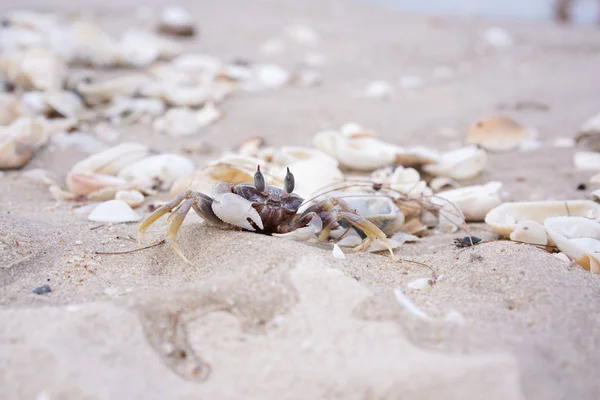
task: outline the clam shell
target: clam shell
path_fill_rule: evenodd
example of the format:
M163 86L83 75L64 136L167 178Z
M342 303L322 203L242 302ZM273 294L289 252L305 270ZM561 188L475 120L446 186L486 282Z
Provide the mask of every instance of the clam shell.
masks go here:
M487 159L487 155L486 151L475 146L468 146L440 154L440 158L437 164L432 164L423 166L423 170L435 176L443 176L458 180L469 179L474 177L483 172Z
M476 122L469 130L467 138L467 143L472 144L477 144L489 151L497 151L497 152L514 150L518 148L528 135L528 130L523 127L517 122L509 118L501 116L495 116L489 118L483 119Z
M488 213L485 218L485 222L497 233L502 236L507 237L514 231L519 223L525 221L533 221L542 224L550 217L571 216L576 216L588 218L596 218L600 217L600 204L594 202L589 200L569 200L565 201L547 201L525 202L513 202L505 203L495 208Z
M600 274L600 224L595 220L583 217L569 216L571 217L556 217L548 218L544 224L547 234L561 252L565 254L584 268L595 274Z
M537 222L533 221L524 221L517 224L514 230L510 235L510 239L514 241L523 242L537 245L541 245L546 246L548 243L548 237L545 229L543 225Z
M88 216L88 220L98 222L116 223L133 222L141 221L142 217L133 211L129 205L123 201L119 200L110 200L98 205Z
M148 157L128 165L121 169L117 176L125 181L135 183L144 188L164 190L169 190L174 182L181 177L191 174L195 168L194 163L185 157L174 154L161 154Z

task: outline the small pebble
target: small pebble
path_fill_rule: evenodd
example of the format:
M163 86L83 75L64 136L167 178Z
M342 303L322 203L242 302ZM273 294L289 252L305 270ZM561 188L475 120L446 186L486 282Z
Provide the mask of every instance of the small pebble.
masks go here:
M52 292L52 291L49 285L43 285L33 290L32 293L39 294L39 295L48 293Z
M587 185L584 183L580 183L577 187L576 189L579 191L585 191L587 189Z
M76 246L77 245L81 245L83 242L80 240L76 240L78 241L75 241Z

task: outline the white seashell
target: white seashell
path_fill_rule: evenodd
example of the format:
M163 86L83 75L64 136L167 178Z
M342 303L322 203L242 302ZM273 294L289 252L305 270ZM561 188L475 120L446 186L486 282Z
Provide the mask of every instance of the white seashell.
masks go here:
M186 107L181 107L179 108L172 108L167 111L164 116L156 119L153 125L153 129L158 132L165 133L170 136L175 137L188 136L196 134L199 129L196 118L196 112Z
M572 217L558 217L548 218L544 224L547 233L549 237L561 252L565 253L568 257L576 262L584 268L595 274L600 274L600 224L595 220L582 217Z
M53 52L47 49L39 47L33 47L20 52L0 55L0 74L3 74L7 79L11 83L26 90L57 91L61 89L66 78L67 68L65 63L62 58Z
M344 167L356 170L367 171L371 171L386 166L393 165L396 159L396 155L401 150L397 147L384 142L371 136L362 136L358 134L349 137L340 132L330 130L317 133L313 139L313 143L315 147L335 158Z
M321 151L312 148L297 146L284 146L273 150L269 157L271 162L283 166L288 166L299 161L304 161L308 160L331 165L337 167L338 163L334 158Z
M533 244L546 246L548 243L548 238L545 229L543 225L537 222L533 221L524 221L517 224L513 232L509 236L511 240L521 242Z
M214 200L212 205L212 209L219 219L235 226L252 231L256 231L255 230L248 220L249 217L260 229L264 228L258 212L252 207L252 202L244 198L233 193L227 193L216 196L213 191L213 196Z
M306 241L315 238L318 233L323 229L323 224L321 218L313 218L307 226L297 229L291 232L282 234L278 234L274 233L272 236L281 238L290 239L298 241Z
M121 169L117 176L119 178L129 182L133 182L144 188L164 190L169 190L174 182L181 177L191 174L194 170L195 166L188 158L174 154L162 154L147 157L141 160L128 165Z
M168 6L162 10L158 27L158 31L162 33L177 36L193 36L195 33L195 27L192 16L186 9L178 6Z
M462 213L467 221L483 221L486 215L493 209L502 203L501 192L503 184L500 182L490 182L484 185L471 186L440 192L431 200L435 204L442 205L444 209L452 212L453 208L446 207L448 201L458 208Z
M454 189L459 188L460 184L454 180L446 177L435 177L430 181L429 186L434 192L438 192L443 190Z
M600 217L600 204L594 202L589 200L569 200L565 201L546 201L505 203L495 208L488 213L485 218L485 222L497 233L502 236L507 237L514 231L518 223L525 221L533 221L544 225L546 218L564 216L578 216L588 218L596 218Z
M430 280L431 282L431 278L426 277L424 278L419 278L411 281L406 284L406 287L413 290L421 290L426 289L431 287Z
M315 45L319 40L318 34L312 27L305 25L300 24L287 27L285 31L286 35L291 39L302 45L311 46Z
M344 175L339 169L336 164L332 164L328 159L312 158L288 163L290 171L294 174L296 184L293 192L304 198L308 198L319 193L329 186L334 183L343 181ZM285 168L270 168L269 171L273 176L281 177L285 177Z
M133 211L131 207L125 202L118 200L109 200L97 206L88 216L88 220L96 222L119 223L140 221L142 217Z
M171 85L167 85L163 91L157 97L162 99L168 104L172 106L196 107L201 106L210 101L214 100L214 98L211 86L204 85L186 86L180 86L174 87Z
M119 96L131 96L137 93L146 85L150 83L150 79L147 75L138 73L126 75L100 82L80 82L77 86L76 90L83 95L87 103L92 104L96 104L108 102L113 98Z
M257 157L261 148L263 147L265 142L264 138L257 136L253 136L255 137L250 137L244 140L240 146L237 150L238 153L245 156Z
M104 67L116 65L119 59L119 47L116 41L109 35L99 27L88 21L76 21L70 25L69 37L72 41L74 61L86 64L90 64L95 67Z
M484 170L487 159L486 151L475 146L468 146L441 154L438 164L425 165L423 169L432 175L449 177L456 180L469 179L475 177Z
M135 98L124 96L118 96L113 98L109 106L103 111L103 115L116 124L132 124L147 118L153 119L164 114L166 107L163 101L157 99Z
M144 199L144 195L140 192L136 190L119 190L115 195L115 200L119 200L124 202L130 206L130 207L135 208L139 206L143 203Z
M571 261L567 255L561 252L553 254L556 258L567 263L571 263Z
M210 103L205 104L201 109L196 112L196 121L199 127L201 128L209 125L221 118L222 114L220 110L218 110L212 102L208 102Z
M384 99L389 99L393 93L393 89L392 85L385 81L377 80L369 83L365 88L363 92L363 96L367 98Z
M413 168L405 168L401 166L395 167L397 168L387 167L374 171L371 175L371 179L376 182L384 184L384 186L389 188L411 198L417 198L424 194L430 194L426 182L422 180L418 171Z
M243 82L242 88L247 91L254 91L274 89L278 88L290 82L292 75L289 71L275 64L258 64L251 67L251 73L248 79Z
M511 35L505 30L501 28L497 27L489 27L483 34L483 38L487 44L493 47L498 48L509 48L513 46L513 39Z
M122 168L147 156L148 150L146 146L135 143L124 143L107 150L93 155L79 162L73 166L67 175L66 183L69 190L76 195L86 195L98 190L109 187L119 187L127 183L122 179L115 176Z
M422 78L418 76L404 76L399 79L398 84L402 89L411 90L417 89L423 86L424 82Z
M346 258L343 252L338 244L334 244L333 247L332 254L334 258L339 259L344 259Z
M501 116L492 117L477 121L469 130L467 141L468 144L477 144L489 151L508 151L518 149L529 135L529 131L513 120L509 118Z
M52 126L44 118L29 118L23 117L16 120L9 126L0 127L0 170L5 169L13 169L20 168L26 164L31 158L36 150L46 144L52 132Z
M573 162L577 170L596 170L600 171L600 153L596 152L578 152L574 154Z

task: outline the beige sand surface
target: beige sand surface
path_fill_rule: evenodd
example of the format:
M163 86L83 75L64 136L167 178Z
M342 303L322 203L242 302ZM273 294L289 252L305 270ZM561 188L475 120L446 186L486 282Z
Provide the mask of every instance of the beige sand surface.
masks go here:
M478 399L593 399L599 397L600 337L600 278L533 247L506 242L482 244L473 250L460 251L451 244L455 235L436 234L400 248L399 255L435 266L444 277L434 286L421 292L405 289L411 279L430 276L428 270L379 255L349 253L343 261L332 257L330 247L298 243L249 233L223 231L203 226L195 215L187 218L178 243L194 265L185 265L167 246L125 255L96 255L94 251L118 251L136 247L126 236L136 234L136 223L101 227L72 212L72 203L56 203L46 189L21 178L22 170L0 175L0 386L3 399L190 399L194 398L257 399ZM307 23L318 31L322 39L314 50L327 55L323 85L316 88L289 87L277 91L237 96L224 103L225 119L207 129L202 138L222 149L230 148L247 136L262 135L272 144L308 144L316 131L351 121L373 128L391 143L449 148L464 137L464 130L478 118L498 112L499 105L533 100L548 105L549 111L510 110L502 112L540 130L543 147L530 153L492 154L485 173L472 182L502 181L513 200L587 198L590 191L575 190L588 176L574 171L571 150L552 147L554 138L572 136L584 120L600 110L600 31L590 28L558 28L551 24L410 16L377 6L327 1L184 1L198 18L202 36L190 47L228 59L238 57L264 61L259 45L293 23ZM401 75L422 75L426 86L415 92L398 91L391 101L364 100L353 95L369 81L378 78L395 82ZM134 2L87 2L86 11L99 10L99 23L116 33L132 22ZM76 150L43 149L25 168L42 167L63 176L84 154ZM174 140L142 125L123 129L122 141L137 140L161 151L178 151L190 139ZM495 24L515 36L517 45L505 51L478 51L482 31ZM400 286L433 320L417 320L399 305L392 291ZM297 49L269 59L288 67L296 65L306 52ZM81 6L75 2L29 2L43 9L74 10ZM441 82L432 77L433 69L444 64L457 71L455 77ZM149 239L161 239L166 233L164 220L150 231ZM472 233L485 239L495 238L484 225L473 225ZM41 297L30 292L41 284L50 284L53 292ZM453 139L438 133L449 127L459 133ZM2 4L4 9L23 4L11 0ZM193 155L198 164L206 159Z

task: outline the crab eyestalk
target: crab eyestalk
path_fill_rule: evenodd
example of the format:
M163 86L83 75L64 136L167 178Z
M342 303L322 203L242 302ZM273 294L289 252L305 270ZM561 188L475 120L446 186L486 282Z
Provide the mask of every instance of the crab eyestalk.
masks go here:
M261 171L260 170L260 165L257 165L257 170L254 175L254 184L257 190L261 192L264 192L266 188L264 177Z
M293 192L295 185L295 179L293 175L290 171L288 166L287 171L287 173L284 182L284 187L285 191L289 194L293 193Z

